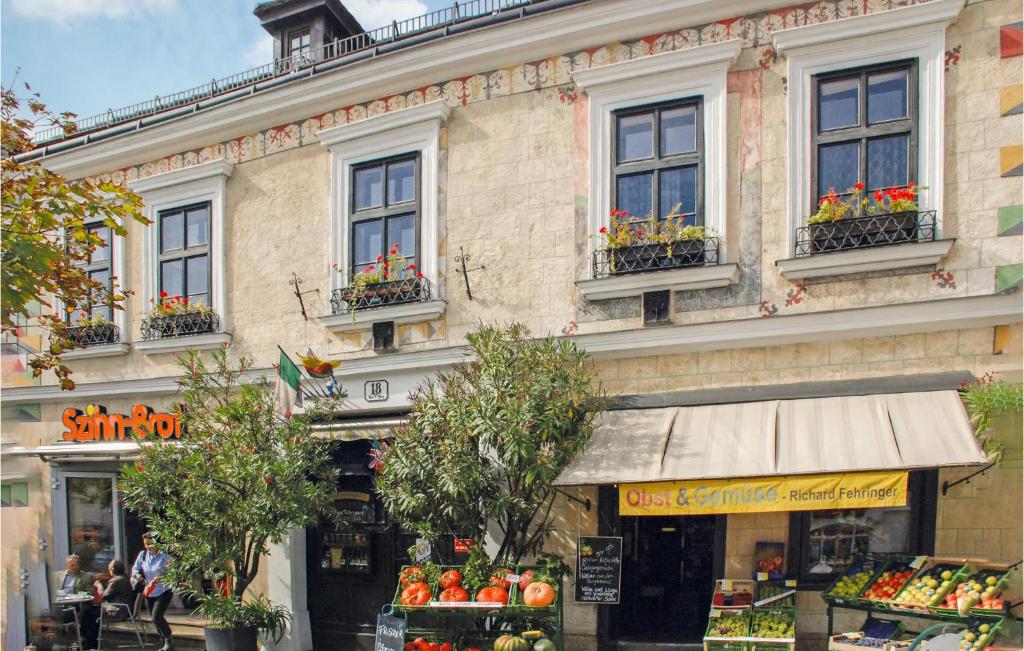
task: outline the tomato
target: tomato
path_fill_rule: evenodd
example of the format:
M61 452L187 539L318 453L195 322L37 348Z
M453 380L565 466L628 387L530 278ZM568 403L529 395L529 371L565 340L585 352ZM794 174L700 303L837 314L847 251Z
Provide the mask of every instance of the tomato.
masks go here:
M430 642L428 646L429 647L429 651L440 651L440 649L439 645L435 642Z
M448 570L443 573L440 578L440 585L444 590L453 586L462 586L463 576L459 570Z
M442 591L439 598L441 602L469 602L469 594L463 587L456 585L447 588Z
M401 594L400 601L403 605L412 606L422 606L431 600L432 592L428 584L421 582L416 582L410 584Z
M512 570L508 568L503 568L495 571L490 578L490 586L501 588L507 591L511 588L511 582L506 577L511 574L514 574Z
M476 602L497 602L505 604L508 600L508 594L507 590L501 587L492 587L484 587L476 594Z
M423 638L421 637L407 643L403 647L403 651L430 651L430 644Z
M417 566L409 566L402 569L400 576L400 581L403 586L407 586L411 583L422 582L425 578L422 569Z
M520 591L525 591L527 587L533 580L536 574L535 570L529 569L531 570L527 570L520 575L520 579L518 585Z
M453 644L450 642L444 642L444 643L440 645L440 647L439 651L453 651Z
M546 583L538 581L529 585L523 594L523 601L525 605L532 607L545 607L551 605L554 601L556 596L553 587Z

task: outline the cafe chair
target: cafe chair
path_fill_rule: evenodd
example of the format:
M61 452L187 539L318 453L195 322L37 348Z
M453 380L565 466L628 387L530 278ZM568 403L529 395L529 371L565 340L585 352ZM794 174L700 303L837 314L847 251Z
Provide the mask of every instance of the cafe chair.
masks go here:
M127 604L121 603L112 603L108 602L101 605L100 609L99 628L99 632L97 640L97 651L102 651L104 627L106 626L109 634L109 624L113 622L118 622L129 621L137 637L140 649L144 649L145 647L142 639L139 625L132 607Z
M78 609L73 607L60 607L59 611L61 615L59 620L55 620L55 625L56 629L64 639L68 639L68 630L73 629L77 642L77 647L79 651L86 651L82 636ZM70 620L68 617L69 613L71 616Z

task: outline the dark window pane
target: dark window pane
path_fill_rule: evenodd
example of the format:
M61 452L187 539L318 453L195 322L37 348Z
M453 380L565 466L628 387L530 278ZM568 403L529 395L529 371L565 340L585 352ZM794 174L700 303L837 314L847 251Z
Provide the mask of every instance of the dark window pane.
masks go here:
M819 146L818 153L818 195L822 196L828 193L830 189L834 189L837 193L843 193L851 189L859 180L859 142L854 142Z
M908 114L908 70L896 70L868 75L868 122L873 123L895 119L905 118Z
M900 135L868 140L867 147L867 184L869 190L907 185L908 181L909 147L909 135Z
M115 510L113 487L110 478L76 477L67 477L65 483L66 491L69 550L80 557L82 570L93 573L106 571L106 567L115 554L114 522Z
M819 130L823 131L852 126L859 124L859 77L853 77L822 82L819 87L820 98L819 103Z
M186 263L187 289L189 295L196 294L206 294L209 290L208 267L208 257L204 255L187 258Z
M387 228L387 236L388 246L392 247L397 243L399 253L408 259L415 257L416 253L415 228L415 220L414 215L403 215L388 219Z
M376 262L376 257L383 254L382 237L382 220L367 220L369 221L356 222L353 226L353 266L357 271L361 270L367 265Z
M89 272L90 279L100 283L106 288L110 289L110 274L109 269L100 269Z
M182 212L174 212L161 215L161 230L160 234L161 238L161 244L160 248L161 252L165 252L183 248L183 223L184 217Z
M356 210L382 206L382 167L375 167L366 169L358 170L354 173L355 197L354 206Z
M208 205L188 210L186 224L186 246L190 247L204 245L208 243L209 218L209 209Z
M412 201L416 199L415 182L415 160L409 160L388 165L387 190L388 204L392 204Z
M617 209L626 211L630 217L645 218L653 211L652 200L653 172L626 176L618 176L617 181Z
M96 247L90 257L90 263L94 263L106 261L110 259L110 231L109 227L93 228L91 232L98 236L104 242Z
M692 215L696 212L697 178L697 166L688 166L680 168L665 170L660 173L659 185L660 199L660 218L666 217L676 204L681 204L680 213L686 215ZM687 222L693 223L692 219Z
M804 569L805 573L823 575L845 570L857 555L868 553L905 553L910 551L910 535L911 513L910 508L885 508L879 509L836 511L815 511L810 515L808 564Z
M696 107L691 106L663 111L661 117L660 147L662 157L686 152L692 152L696 150Z
M620 162L650 158L654 156L654 116L652 112L647 114L619 117L617 121L618 137L618 162Z
M161 265L160 292L166 292L168 296L180 296L183 291L183 259L164 261Z

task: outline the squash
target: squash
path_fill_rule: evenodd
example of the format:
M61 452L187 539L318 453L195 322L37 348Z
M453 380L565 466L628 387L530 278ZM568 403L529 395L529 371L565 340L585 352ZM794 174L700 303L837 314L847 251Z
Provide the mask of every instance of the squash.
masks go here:
M557 647L553 641L549 639L544 638L536 641L533 645L533 651L557 651Z
M493 647L494 651L530 651L530 643L521 637L509 635L505 634L498 638L495 642Z
M526 606L533 607L543 607L550 606L555 600L556 595L553 587L547 583L536 581L527 586L526 590L523 593L523 601Z

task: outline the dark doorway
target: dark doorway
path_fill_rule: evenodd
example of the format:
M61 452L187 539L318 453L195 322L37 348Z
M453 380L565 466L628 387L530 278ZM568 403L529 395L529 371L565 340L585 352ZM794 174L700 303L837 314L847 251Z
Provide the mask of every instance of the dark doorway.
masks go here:
M621 517L620 523L624 549L622 593L617 620L617 639L621 641L661 643L699 642L704 637L714 581L724 554L725 518L720 516L666 516L662 517Z

